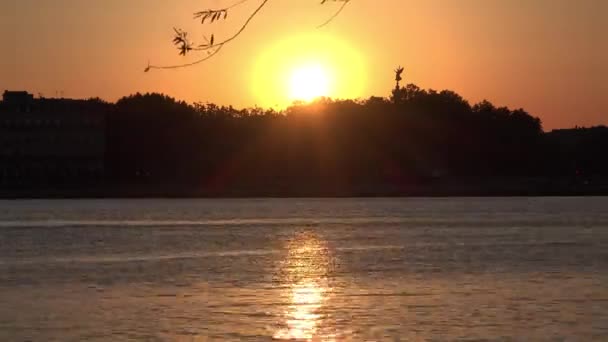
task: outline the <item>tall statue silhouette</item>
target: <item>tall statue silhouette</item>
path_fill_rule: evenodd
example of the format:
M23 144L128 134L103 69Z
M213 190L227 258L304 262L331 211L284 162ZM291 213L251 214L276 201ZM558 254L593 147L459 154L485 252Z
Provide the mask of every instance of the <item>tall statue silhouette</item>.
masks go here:
M402 81L402 73L404 72L404 68L400 66L395 70L396 78L395 76L396 84L396 88L397 90L400 89L400 81Z

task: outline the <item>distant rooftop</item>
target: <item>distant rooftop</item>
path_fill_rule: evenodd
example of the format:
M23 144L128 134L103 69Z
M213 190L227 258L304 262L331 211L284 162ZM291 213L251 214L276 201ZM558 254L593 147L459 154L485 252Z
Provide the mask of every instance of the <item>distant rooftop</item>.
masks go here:
M29 103L33 101L34 99L34 95L29 93L26 91L10 91L6 90L3 94L3 102L13 105L21 105Z
M60 98L45 98L41 96L36 98L30 93L26 91L13 91L5 90L2 95L3 101L0 102L0 112L5 113L43 113L47 114L54 113L98 113L106 110L102 101L93 99L87 100L82 99Z

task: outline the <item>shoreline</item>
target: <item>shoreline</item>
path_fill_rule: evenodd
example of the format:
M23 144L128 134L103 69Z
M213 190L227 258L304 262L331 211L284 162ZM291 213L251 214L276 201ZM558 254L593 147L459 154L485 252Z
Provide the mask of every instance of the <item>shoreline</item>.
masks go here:
M203 199L256 198L349 198L410 197L562 197L585 196L608 196L608 182L602 182L598 184L485 184L466 184L399 186L384 186L334 189L324 189L302 186L286 188L282 187L267 188L235 187L220 189L196 186L176 185L152 186L148 185L122 185L110 184L80 187L64 187L22 188L0 189L0 199L6 200L31 199L133 199L156 198L199 198Z

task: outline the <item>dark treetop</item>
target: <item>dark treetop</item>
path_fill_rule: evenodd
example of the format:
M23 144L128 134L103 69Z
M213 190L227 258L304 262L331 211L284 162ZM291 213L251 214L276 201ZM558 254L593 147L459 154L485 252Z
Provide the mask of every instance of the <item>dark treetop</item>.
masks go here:
M30 99L27 108L17 108L7 100L0 105L0 141L3 145L0 168L0 184L3 196L52 196L58 188L57 193L78 196L144 196L149 195L194 196L407 195L607 193L608 159L603 157L608 147L608 128L601 127L543 132L540 120L521 109L514 110L495 106L486 101L472 105L452 91L424 90L410 84L395 89L390 98L373 97L362 101L321 99L309 104L296 104L280 112L256 108L240 110L208 104L187 104L159 94L131 95L116 102ZM16 124L20 115L37 115L47 118L70 111L85 114L97 113L102 119L98 126L69 126L73 129L47 127L42 123ZM74 132L83 132L91 145L90 152L77 156L60 156L66 147L57 147L42 158L36 152L36 141L47 135L55 137L42 145L53 146L65 136L78 137ZM7 153L26 142L32 146L28 152ZM102 148L95 144L95 135L102 143Z

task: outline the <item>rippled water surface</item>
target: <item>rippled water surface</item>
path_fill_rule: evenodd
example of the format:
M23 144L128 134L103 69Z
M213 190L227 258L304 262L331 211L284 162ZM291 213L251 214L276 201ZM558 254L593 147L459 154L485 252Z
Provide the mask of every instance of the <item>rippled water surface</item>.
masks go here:
M327 341L562 340L608 340L608 198L461 198L439 199L324 199L0 201L0 341L95 341L151 340L166 341L246 341L293 340Z

